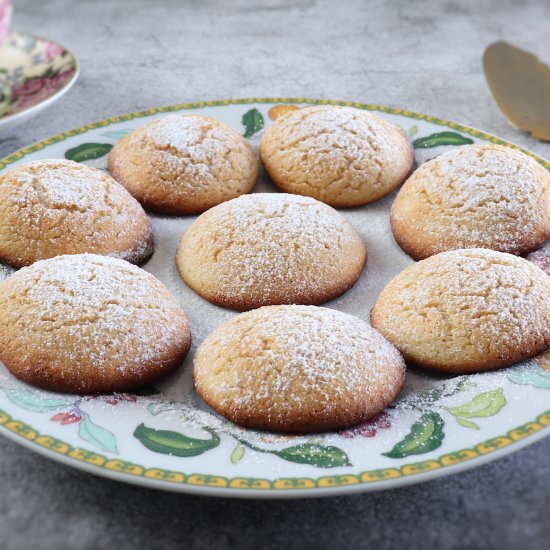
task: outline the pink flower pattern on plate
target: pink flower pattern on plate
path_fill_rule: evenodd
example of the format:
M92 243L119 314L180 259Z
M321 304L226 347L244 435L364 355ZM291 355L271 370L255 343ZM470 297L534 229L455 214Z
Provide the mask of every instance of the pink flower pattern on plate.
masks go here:
M50 420L56 422L60 422L61 425L66 425L77 422L81 421L81 414L75 410L70 412L61 412L54 415Z
M380 429L389 429L391 426L390 417L387 413L383 412L363 423L344 430L339 431L337 435L350 439L357 437L374 437Z

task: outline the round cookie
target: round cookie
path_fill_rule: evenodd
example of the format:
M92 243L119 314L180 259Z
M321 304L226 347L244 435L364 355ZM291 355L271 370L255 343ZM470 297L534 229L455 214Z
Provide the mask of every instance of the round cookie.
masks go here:
M107 174L100 170L68 160L38 160L18 166L0 175L0 259L17 268L31 264L38 260L45 259L64 254L93 253L118 257L133 263L141 263L150 257L153 252L153 235L150 221L140 205L128 192Z
M406 360L421 366L446 372L464 373L488 370L509 365L540 353L550 346L550 277L526 260L509 254L483 249L463 249L434 255L407 268L388 283L379 296L371 312L371 324L400 350Z
M194 358L194 379L197 393L218 413L244 427L292 432L311 432L341 429L364 421L374 416L395 400L404 383L406 367L400 354L389 342L362 320L335 310L310 306L285 305L264 307L240 315L219 326L200 346Z
M51 390L83 393L127 391L149 383L178 366L186 356L191 344L190 327L185 313L163 284L147 272L122 260L101 256L85 254L61 256L38 262L17 272L0 284L0 359L12 374L28 383Z
M357 232L336 210L312 198L276 193L246 195L220 205L201 215L184 233L179 245L176 259L179 272L186 284L205 299L215 304L239 310L247 310L265 305L288 304L319 304L337 297L353 286L361 274L367 259L367 249Z
M313 197L335 207L350 207L363 205L380 199L400 185L411 170L414 158L411 146L401 129L382 118L369 112L353 108L324 105L307 107L287 113L274 121L273 125L266 130L260 145L260 158L267 172L277 187L286 192Z
M541 246L550 236L550 173L534 160L520 151L507 147L491 144L474 144L455 149L440 155L424 164L414 172L399 191L391 210L391 224L396 241L412 258L419 260L444 251L462 248L485 248L521 255Z
M223 202L249 192L254 187L258 172L258 162L253 149L246 139L230 127L212 118L203 116L174 114L149 123L124 137L114 146L109 155L109 169L114 178L127 188L133 196L147 208L163 213L180 215L199 213Z

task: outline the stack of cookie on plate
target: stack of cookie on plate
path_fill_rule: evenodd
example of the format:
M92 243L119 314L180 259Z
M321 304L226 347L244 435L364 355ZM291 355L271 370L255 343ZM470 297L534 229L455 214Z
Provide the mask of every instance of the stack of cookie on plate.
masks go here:
M71 161L47 160L22 164L0 176L0 260L20 269L0 285L0 359L17 378L52 390L80 392L126 391L151 382L180 365L191 347L191 324L179 304L160 281L137 266L153 255L153 233L145 209L167 215L200 214L182 236L174 255L181 278L193 291L212 304L245 312L222 324L201 343L193 359L196 393L217 412L245 427L295 432L334 430L365 421L393 403L403 386L407 364L452 373L478 372L503 367L543 352L550 347L550 276L522 257L550 240L550 174L531 158L517 150L494 145L469 145L438 156L411 173L414 161L411 145L399 128L371 112L346 107L314 106L283 113L264 134L260 146L260 163L281 193L250 193L258 176L259 164L252 146L238 133L210 117L172 114L140 128L120 140L109 154L109 174ZM391 224L397 244L417 262L390 281L379 295L371 313L371 325L348 314L318 306L340 296L356 284L367 263L367 246L357 232L336 208L361 208L393 192L404 182L391 209Z

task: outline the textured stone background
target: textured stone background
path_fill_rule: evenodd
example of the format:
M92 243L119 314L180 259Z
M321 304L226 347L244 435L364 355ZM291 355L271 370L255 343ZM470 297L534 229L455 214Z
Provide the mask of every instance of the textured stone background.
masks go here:
M503 38L535 52L550 62L548 39L550 12L549 1L480 0L442 1L387 0L335 2L328 0L195 1L17 0L13 27L60 40L79 57L83 68L79 81L62 101L7 136L0 135L1 157L43 137L101 118L140 109L186 101L251 96L308 96L379 103L428 113L479 127L550 157L550 146L535 142L509 127L498 111L484 81L480 60L485 45ZM549 438L509 457L463 474L389 492L312 501L231 501L155 492L92 477L42 458L4 439L0 440L0 549L14 549L187 548L344 548L547 549L550 536L548 513L550 506L550 442Z

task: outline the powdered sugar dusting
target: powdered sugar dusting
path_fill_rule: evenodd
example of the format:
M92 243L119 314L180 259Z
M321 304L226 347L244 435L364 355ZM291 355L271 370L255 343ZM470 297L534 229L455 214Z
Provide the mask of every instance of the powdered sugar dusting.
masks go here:
M360 165L364 162L370 163L375 162L377 166L376 170L378 174L382 169L382 165L394 144L395 136L389 130L390 126L387 122L375 115L352 108L331 106L318 106L299 110L294 112L288 117L281 118L273 128L277 128L277 136L284 134L287 127L292 128L283 144L283 152L290 153L299 146L300 149L313 151L322 150L329 160L327 166L335 162L339 165L343 159L348 159Z
M148 273L124 261L102 256L84 254L57 257L50 260L41 261L19 271L2 284L0 295L2 331L9 333L3 347L18 354L20 364L26 364L32 379L32 369L39 361L36 355L47 357L53 369L59 369L61 378L65 367L70 374L81 369L82 387L86 388L86 379L109 374L116 377L116 369L138 377L141 369L151 368L151 363L168 361L171 353L187 336L187 322L179 305L160 282Z
M158 211L179 214L201 212L215 205L250 191L255 183L258 171L258 161L250 144L238 133L228 126L210 117L174 114L152 122L131 133L116 144L109 156L109 168L114 177L124 185L143 204Z
M296 416L314 423L324 418L328 423L333 415L347 417L361 416L382 408L391 401L400 388L404 375L404 363L399 353L379 334L359 319L333 310L308 306L276 306L263 308L244 314L221 326L204 341L195 358L195 379L199 392L210 397L220 408L231 411L237 415L250 409L259 409L272 422L292 422Z
M550 345L550 279L527 261L507 254L483 249L469 249L443 253L416 264L394 278L381 293L373 311L375 326L411 360L434 365L442 363L447 368L481 365L485 362L512 361L526 358Z
M341 292L355 282L366 258L365 246L352 226L335 210L311 198L285 194L255 194L240 197L212 209L200 217L184 235L178 251L178 263L185 280L194 288L220 299L237 304L241 300L254 306L269 303L297 303L318 300Z
M61 254L86 252L117 255L122 258L137 262L142 261L152 252L152 236L149 221L139 204L107 174L100 170L70 161L60 160L40 160L21 165L3 174L0 181L0 256L16 265L27 264Z
M109 195L110 189L108 184L109 176L103 172L71 161L53 160L49 161L34 161L16 168L14 173L16 181L23 186L29 186L33 188L40 204L45 208L54 209L76 210L82 213L91 210L99 210L108 206L115 211L120 209L120 205L112 204Z
M412 156L410 146L400 130L376 115L353 108L332 106L316 106L298 110L277 119L273 126L267 130L260 147L262 160L267 170L279 187L283 190L317 198L335 206L347 206L360 205L379 199L395 188L404 178L411 168Z
M204 140L211 136L212 132L212 124L200 124L203 119L190 115L171 115L157 121L153 124L145 128L145 136L160 146L167 148L173 148L184 155L196 158L203 157L206 161L206 153L213 157L223 151L224 145L215 139L208 142L208 147L201 147ZM220 127L214 125L214 129Z
M521 152L506 147L490 144L475 144L452 150L441 155L422 165L407 181L399 193L392 210L392 221L397 238L414 257L421 258L450 249L481 247L519 254L527 252L539 246L550 237L550 174L533 159Z

